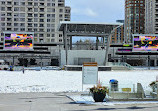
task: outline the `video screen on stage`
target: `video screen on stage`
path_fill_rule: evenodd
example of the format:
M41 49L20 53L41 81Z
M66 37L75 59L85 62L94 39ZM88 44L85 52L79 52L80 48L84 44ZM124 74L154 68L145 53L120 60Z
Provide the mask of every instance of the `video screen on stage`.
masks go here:
M158 51L158 34L157 36L155 35L150 36L142 35L133 35L133 51L137 51L142 52L140 51L147 52Z
M33 34L23 34L9 33L10 34L5 33L4 44L4 49L9 50L32 50L33 48Z

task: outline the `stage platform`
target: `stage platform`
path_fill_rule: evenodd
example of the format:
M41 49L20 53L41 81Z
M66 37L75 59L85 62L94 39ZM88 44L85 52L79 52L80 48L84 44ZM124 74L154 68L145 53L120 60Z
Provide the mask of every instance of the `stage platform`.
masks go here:
M65 70L70 71L82 71L82 65L65 65ZM112 67L108 66L98 66L98 71L111 71Z

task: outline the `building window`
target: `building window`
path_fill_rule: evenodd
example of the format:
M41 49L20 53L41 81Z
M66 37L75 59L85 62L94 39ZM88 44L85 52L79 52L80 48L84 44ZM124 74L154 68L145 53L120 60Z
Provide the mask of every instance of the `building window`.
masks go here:
M18 28L14 28L14 31L18 31Z
M51 6L51 3L47 3L47 6Z
M44 42L44 40L42 39L40 39L40 42Z
M34 14L34 17L38 17L38 14Z
M35 40L33 41L38 42L38 39L36 38L33 39Z
M21 2L21 5L24 6L25 4L25 2Z
M40 17L44 17L44 14L40 14Z
M10 0L9 2L7 2L8 5L12 5L11 4Z
M50 37L50 34L47 34L47 37Z
M62 37L62 34L59 34L59 37Z
M14 2L14 5L19 5L19 2Z
M44 22L44 19L40 19L40 22Z
M52 32L55 32L55 29L51 29Z
M47 28L47 32L50 32L52 30L48 29Z
M20 18L20 21L23 21L21 22L25 21L25 18Z
M34 24L34 27L38 27L38 24Z
M5 5L5 1L2 1L1 4L4 5Z
M5 11L5 7L1 7L1 11Z
M1 23L2 26L5 26L5 23Z
M14 7L14 11L19 11L19 7Z
M39 30L35 29L34 28L34 32L37 32Z
M50 19L47 19L47 22L50 22Z
M38 22L38 18L34 18L34 22Z
M62 39L59 39L59 42L62 42Z
M52 3L52 6L55 6L55 3Z
M52 18L55 18L55 14L52 14Z
M18 18L14 18L14 21L18 21ZM8 20L7 19L7 21L8 21Z
M1 41L5 40L3 39L5 38L1 38Z
M59 12L62 13L63 11L63 9L60 9Z
M52 37L55 37L55 34L52 34Z
M38 8L34 8L34 12L38 12Z
M44 24L40 24L39 27L44 27Z
M44 37L43 34L39 34L39 37Z
M28 31L32 31L32 28L28 28Z
M50 27L50 24L47 24L47 27Z
M38 3L34 3L34 6L38 6Z
M61 18L64 16L61 14L58 16Z
M47 39L47 42L50 42L50 39Z
M51 22L55 22L55 19L52 19Z
M25 31L25 28L21 28L20 31Z
M52 14L47 14L47 17L52 17L50 15Z
M18 26L18 23L14 23L14 26Z
M51 42L55 42L55 40L53 39L51 39Z
M44 32L44 29L39 29L40 32Z

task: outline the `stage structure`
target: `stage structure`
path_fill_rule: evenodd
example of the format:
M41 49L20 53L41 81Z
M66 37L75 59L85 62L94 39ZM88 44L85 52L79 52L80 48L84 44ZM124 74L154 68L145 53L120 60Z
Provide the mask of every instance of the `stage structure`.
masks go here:
M104 65L107 65L108 57L108 52L110 45L111 37L111 33L117 28L123 25L122 23L117 23L113 24L109 23L85 23L75 22L63 21L62 23L61 21L58 29L59 31L63 31L64 46L66 55L66 65L68 65L68 49L71 50L72 50L72 37L82 37L80 36L87 37L96 37L96 50L98 50L98 41L99 41L98 37L101 37L103 41L103 46L102 46L105 50L105 45L106 47L106 52L104 60ZM68 38L69 36L69 40L70 40L68 44ZM105 39L105 37L106 38L106 42ZM105 42L107 43L106 45Z

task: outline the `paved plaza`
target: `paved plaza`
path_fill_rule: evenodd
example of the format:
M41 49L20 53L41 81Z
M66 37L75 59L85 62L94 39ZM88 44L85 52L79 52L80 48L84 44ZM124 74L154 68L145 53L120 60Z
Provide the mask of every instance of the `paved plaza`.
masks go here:
M140 105L142 104L122 105L113 105L109 106L99 105L91 105L81 104L77 104L67 97L67 95L73 94L71 93L18 93L16 94L0 94L0 111L101 111L105 110L114 111L130 111L134 110L139 111L158 111L158 104L148 104Z

